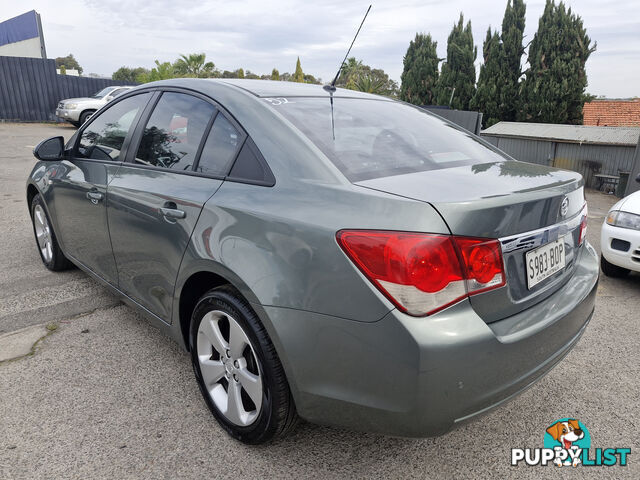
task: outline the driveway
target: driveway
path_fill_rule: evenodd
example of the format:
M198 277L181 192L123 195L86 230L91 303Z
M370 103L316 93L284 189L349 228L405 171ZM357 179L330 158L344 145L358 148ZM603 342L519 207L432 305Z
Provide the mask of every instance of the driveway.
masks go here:
M0 335L32 325L49 324L51 333L36 345L33 355L0 364L0 478L93 478L304 478L541 478L576 477L577 471L571 468L510 466L511 448L542 448L545 428L560 417L576 417L591 431L592 447L632 449L628 468L582 467L588 474L608 478L640 478L640 469L636 454L640 441L640 397L638 332L640 319L640 274L624 279L601 278L595 315L581 341L557 367L533 387L503 407L444 436L418 440L387 437L301 423L292 436L269 446L249 447L231 440L218 426L202 400L191 370L190 359L174 343L79 270L55 274L43 268L34 242L24 192L25 180L34 163L31 148L42 139L59 134L69 138L76 130L66 126L0 123L0 240L4 251L0 258ZM600 225L615 197L589 191L589 239L599 251Z

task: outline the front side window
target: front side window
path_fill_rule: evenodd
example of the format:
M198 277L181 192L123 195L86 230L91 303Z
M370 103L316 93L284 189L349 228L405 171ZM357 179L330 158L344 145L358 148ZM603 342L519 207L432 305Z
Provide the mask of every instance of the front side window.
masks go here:
M207 126L216 110L214 106L203 100L188 94L167 92L162 95L145 127L135 160L139 164L178 170L191 170L201 141Z
M298 97L290 99L282 98L275 102L270 99L264 99L311 140L343 173L352 182L382 177L459 166L500 161L506 159L484 145L471 134L460 131L438 118L419 108L392 101L335 97L332 105L329 98Z
M123 100L115 104L91 120L88 126L83 130L79 140L76 156L80 158L88 158L97 160L116 161L121 161L120 152L126 136L133 127L133 122L138 114L146 105L151 95L150 93L143 93Z

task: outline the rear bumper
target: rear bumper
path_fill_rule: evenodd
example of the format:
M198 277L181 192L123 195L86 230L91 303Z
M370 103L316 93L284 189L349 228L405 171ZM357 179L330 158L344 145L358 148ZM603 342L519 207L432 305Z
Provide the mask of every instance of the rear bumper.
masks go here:
M608 225L605 221L602 227L601 236L601 246L602 254L608 262L617 266L635 271L640 272L640 231ZM626 250L620 249L625 245L621 242L628 242L629 246ZM619 248L613 248L613 240L619 240L615 243Z
M310 421L399 436L421 437L443 434L456 424L470 419L511 398L525 389L547 372L576 344L593 313L599 268L596 252L590 246L581 250L573 278L557 292L531 308L500 321L487 324L473 310L467 299L431 317L413 318L394 310L379 321L371 323L358 322L297 310L263 306L271 333L284 365L300 416Z

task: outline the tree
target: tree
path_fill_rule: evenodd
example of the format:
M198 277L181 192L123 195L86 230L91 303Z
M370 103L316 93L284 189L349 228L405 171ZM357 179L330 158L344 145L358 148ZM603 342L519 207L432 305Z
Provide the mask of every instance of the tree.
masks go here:
M483 64L480 69L476 93L472 99L469 108L483 113L483 122L486 128L500 121L504 110L500 100L501 96L500 90L503 86L500 80L503 80L501 68L503 51L499 36L497 32L492 32L489 26L483 45Z
M585 64L590 55L596 48L596 43L591 47L591 40L587 34L581 18L565 7L564 3L555 4L554 0L547 0L544 12L539 21L538 29L530 45L528 58L529 68L525 73L525 79L522 86L523 106L518 118L524 121L569 124L582 124L582 111L587 83Z
M66 75L66 68L64 64L62 65L61 65L59 69L60 71L60 75Z
M469 103L475 93L476 76L474 63L477 56L477 49L474 45L470 20L464 27L464 20L462 12L456 25L455 23L448 38L447 49L447 57L445 63L443 63L437 86L436 100L439 105L449 105L455 109L468 110Z
M320 84L322 83L320 78L316 78L316 77L310 74L304 74L303 77L305 83L316 84Z
M304 81L304 75L303 71L301 67L301 63L299 57L297 59L296 65L295 72L293 76L293 80L294 82L303 83Z
M484 112L483 122L486 128L502 120L507 121L514 121L521 104L520 88L521 66L521 60L524 49L522 45L526 7L523 0L508 0L502 24L502 32L500 36L495 31L493 35L489 31L483 45L483 56L484 62L481 68L476 92L470 104L470 108Z
M139 83L144 83L161 80L175 78L176 74L174 67L174 65L169 62L160 63L159 60L155 60L156 67L152 68L150 71L139 74L135 80Z
M390 96L397 96L398 87L396 82L390 79L388 75L381 69L374 69L354 57L349 57L343 64L340 74L336 83L337 87L343 87L349 89ZM312 83L320 83L319 81Z
M136 82L138 77L139 76L146 73L148 74L150 71L142 67L131 68L124 66L121 67L112 74L112 79L115 80L125 82Z
M245 74L244 69L240 68L233 71L224 70L220 75L221 78L245 78ZM250 71L246 72L252 75Z
M270 78L272 80L276 80L276 81L280 80L280 76L279 71L275 68L273 68Z
M521 61L524 50L522 43L525 24L526 5L523 0L508 0L502 24L500 64L499 73L501 77L498 93L500 97L500 112L497 120L515 121L517 112L520 108L520 79L522 75Z
M244 78L251 79L260 79L260 76L254 73L249 70L247 70L244 75Z
M84 72L82 68L72 54L67 55L69 56L63 57L57 57L55 60L56 64L56 68L61 68L63 65L65 68L65 70L73 69L77 70L80 75Z
M418 105L431 105L435 103L435 89L438 78L438 65L440 61L437 55L437 42L433 40L430 34L419 34L417 33L414 40L411 41L403 60L404 66L401 79L400 99Z
M187 77L206 78L219 76L219 72L216 70L213 62L206 62L206 54L204 53L196 54L180 55L180 58L175 61L174 66L175 71L178 75Z
M371 73L364 73L353 80L354 90L358 90L364 92L381 95L385 93L385 86L383 81L379 78L374 77Z
M353 59L352 65L357 65L357 71L348 73L348 76L342 77L343 81L347 81L346 88L371 93L395 97L398 92L398 86L396 82L390 79L388 75L381 69L372 69L369 65L365 65L362 61Z
M355 80L359 75L362 71L364 66L362 61L358 60L354 57L350 57L343 63L341 71L336 83L337 86L346 87L351 84L352 88Z

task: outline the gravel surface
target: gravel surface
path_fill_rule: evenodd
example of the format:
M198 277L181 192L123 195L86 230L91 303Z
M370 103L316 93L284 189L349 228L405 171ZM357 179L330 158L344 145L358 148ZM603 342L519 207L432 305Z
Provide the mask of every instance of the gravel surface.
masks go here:
M40 139L56 135L70 136L75 130L66 126L0 123L0 237L5 255L0 256L0 334L33 325L55 322L59 327L37 345L34 355L0 364L0 479L63 478L143 478L166 479L191 478L366 478L545 478L597 476L607 478L640 478L640 469L636 454L640 441L639 370L640 274L619 280L601 277L595 314L582 340L556 368L533 387L503 407L444 436L425 440L398 439L301 423L292 436L268 446L248 447L229 439L206 409L193 376L189 358L172 341L79 270L55 274L43 268L34 241L26 205L24 183L34 163L31 150ZM589 428L593 447L631 447L630 465L625 468L580 467L573 468L510 466L510 450L514 447L541 448L545 428L556 419L569 416L577 418ZM600 224L615 197L589 191L589 240L599 249Z

